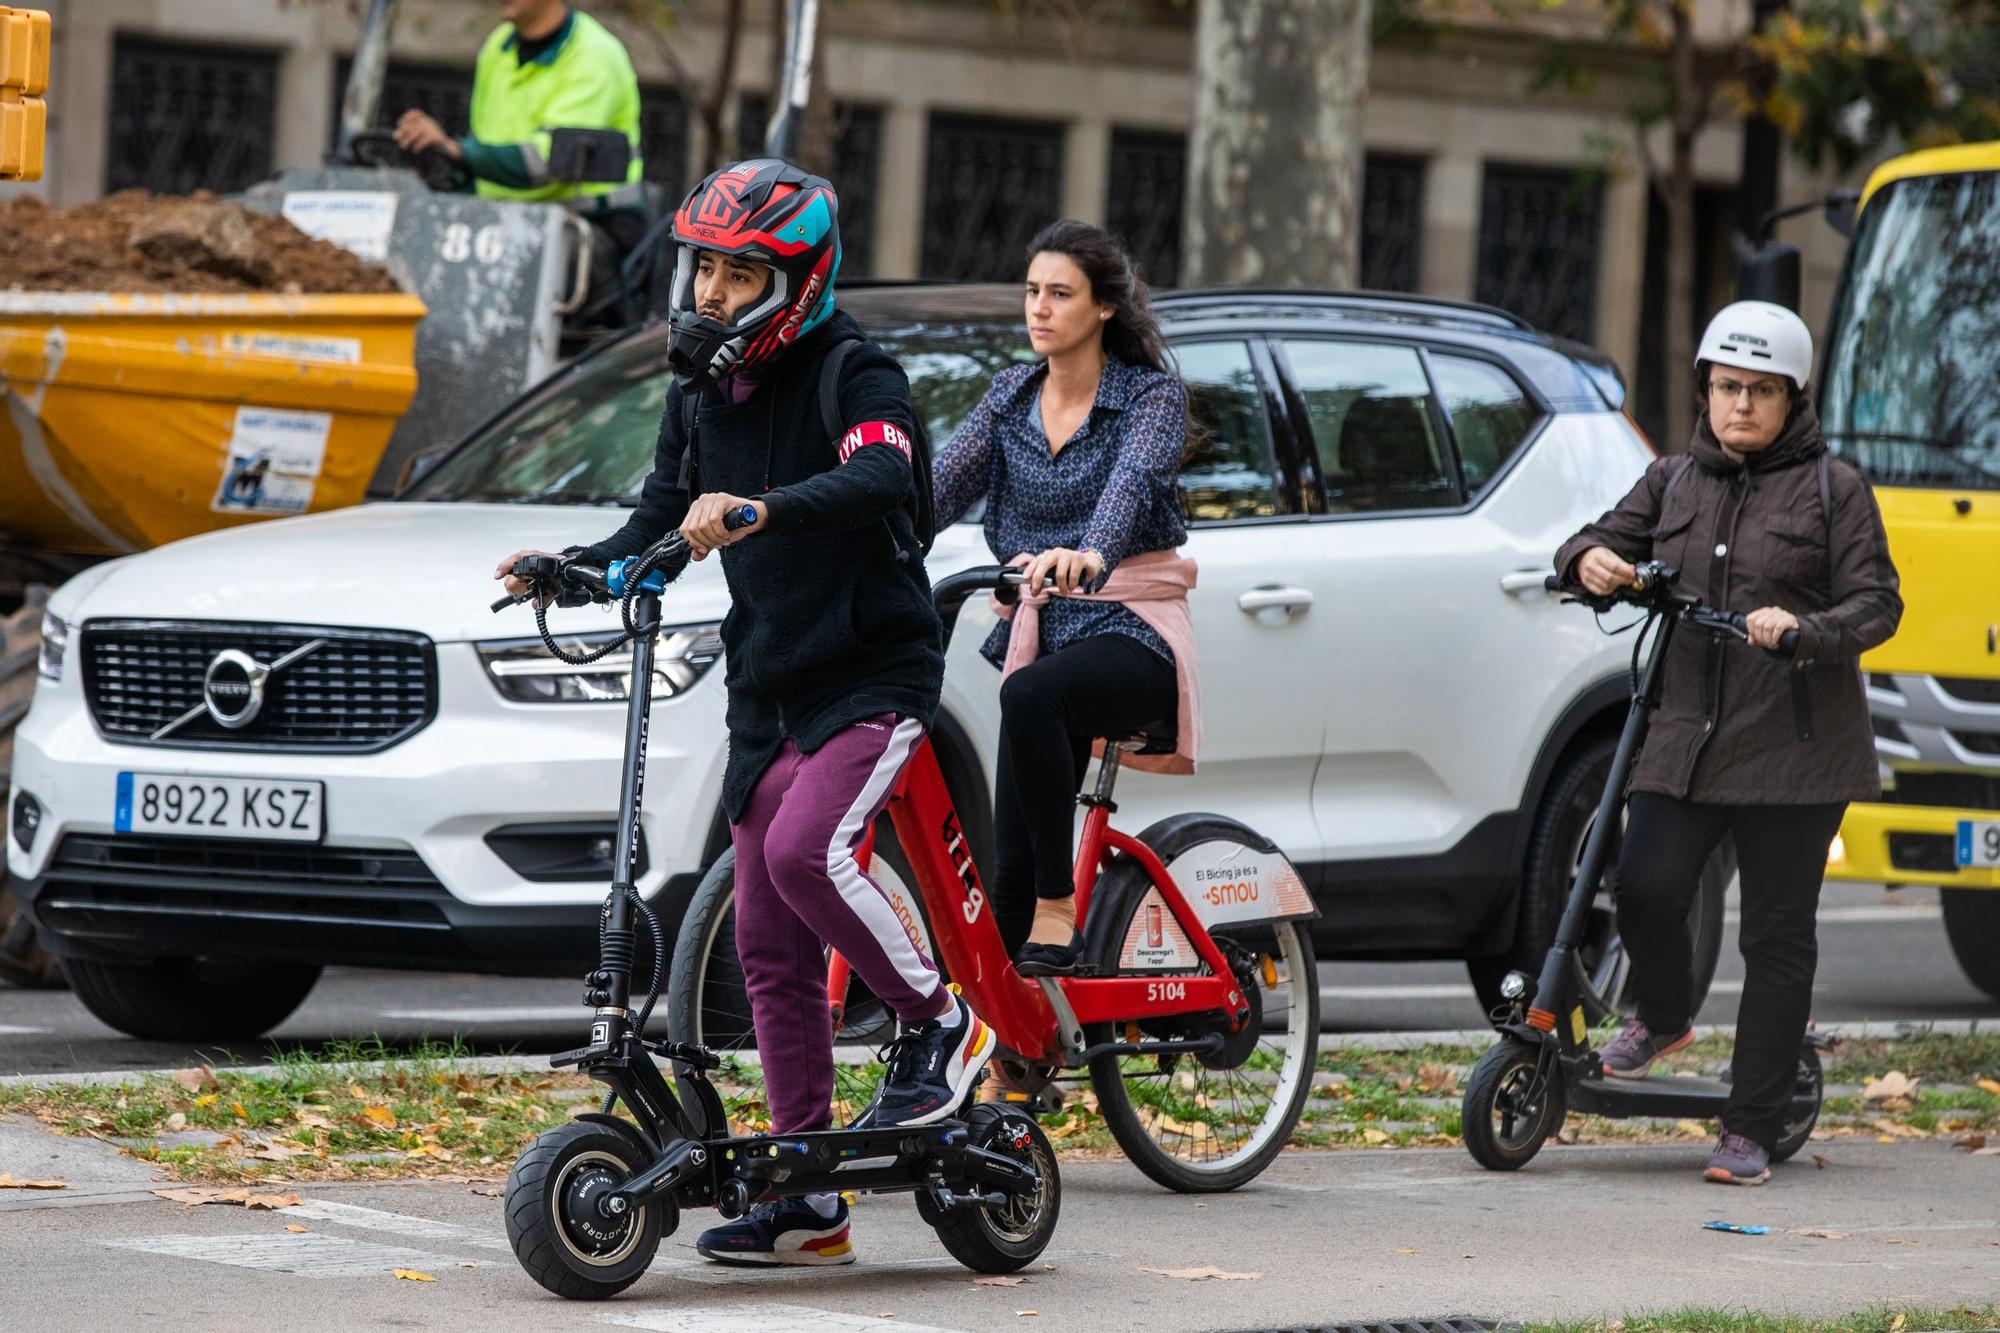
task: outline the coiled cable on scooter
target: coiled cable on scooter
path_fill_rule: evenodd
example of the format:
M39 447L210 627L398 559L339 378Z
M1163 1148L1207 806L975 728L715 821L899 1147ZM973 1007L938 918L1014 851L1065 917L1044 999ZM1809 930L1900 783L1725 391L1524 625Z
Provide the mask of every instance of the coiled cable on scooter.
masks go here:
M624 574L625 591L620 601L620 616L623 632L620 636L586 653L571 653L558 644L547 626L547 604L538 601L534 609L538 633L546 650L560 661L573 666L586 666L599 661L643 635L656 631L659 625L642 626L635 623L635 614L642 583L647 576L687 550L686 540L677 531L670 533L640 555Z

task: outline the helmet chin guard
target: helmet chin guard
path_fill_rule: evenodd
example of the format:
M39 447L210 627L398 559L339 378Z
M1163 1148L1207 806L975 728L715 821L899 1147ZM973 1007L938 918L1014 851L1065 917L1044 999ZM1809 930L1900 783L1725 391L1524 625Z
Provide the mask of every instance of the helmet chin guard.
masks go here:
M834 307L833 285L840 260L836 193L829 182L779 160L757 159L722 168L694 187L676 212L674 228L677 250L670 305L669 365L686 392L698 391L735 373L775 361L799 336L829 317ZM700 250L763 264L773 273L770 289L727 323L697 313L695 281Z

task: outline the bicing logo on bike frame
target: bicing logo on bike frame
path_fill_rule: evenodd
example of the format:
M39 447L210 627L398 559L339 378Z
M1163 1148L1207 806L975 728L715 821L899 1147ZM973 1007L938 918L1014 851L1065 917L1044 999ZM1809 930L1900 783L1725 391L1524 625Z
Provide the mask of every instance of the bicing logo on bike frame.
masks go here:
M1218 841L1193 846L1168 863L1170 877L1207 929L1250 922L1289 920L1312 916L1315 910L1310 895L1296 871L1282 854L1251 849L1234 842ZM1177 970L1198 967L1200 957L1157 889L1149 889L1133 918L1121 947L1120 968L1127 970Z

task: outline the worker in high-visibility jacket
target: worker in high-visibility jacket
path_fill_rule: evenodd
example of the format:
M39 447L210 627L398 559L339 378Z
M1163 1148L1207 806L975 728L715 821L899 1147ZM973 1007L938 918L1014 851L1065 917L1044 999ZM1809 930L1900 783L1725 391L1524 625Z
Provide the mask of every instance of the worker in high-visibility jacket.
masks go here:
M624 45L598 21L561 0L500 0L503 22L488 36L477 57L468 136L455 139L426 111L407 109L395 125L395 141L412 155L433 147L465 163L481 197L563 204L591 220L600 236L593 262L593 289L601 276L615 280L616 263L636 245L646 226L639 125L640 94L635 73ZM631 142L631 160L624 182L554 180L550 173L552 131L563 128L618 131Z

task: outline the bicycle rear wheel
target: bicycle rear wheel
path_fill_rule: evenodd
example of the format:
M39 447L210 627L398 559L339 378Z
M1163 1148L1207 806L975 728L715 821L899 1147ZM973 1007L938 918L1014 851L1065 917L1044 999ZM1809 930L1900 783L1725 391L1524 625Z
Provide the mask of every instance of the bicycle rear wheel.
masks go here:
M1225 1044L1215 1055L1103 1056L1090 1062L1091 1081L1109 1130L1134 1165L1155 1182L1182 1193L1231 1191L1259 1175L1288 1143L1310 1095L1317 1043L1319 1000L1315 959L1307 920L1221 928L1213 936L1231 961L1252 1012L1248 1030L1229 1034L1221 1013L1193 1014L1126 1025L1138 1027L1141 1039L1177 1039L1222 1032ZM1146 906L1146 895L1127 895L1117 938Z

